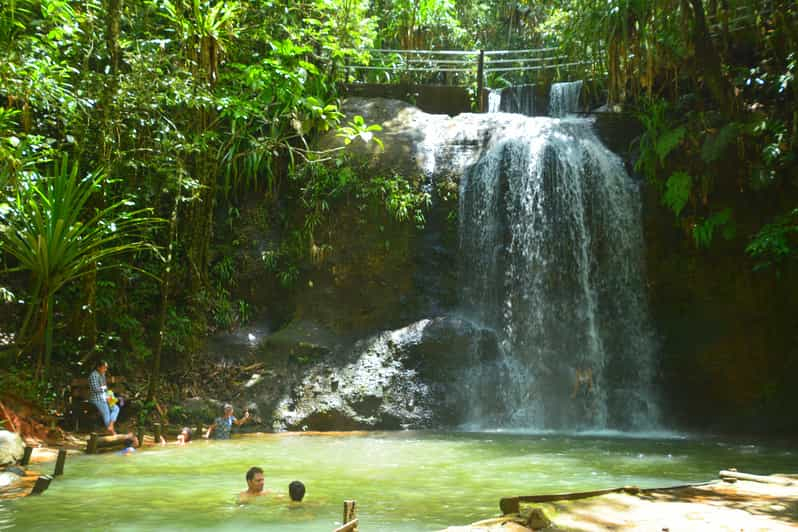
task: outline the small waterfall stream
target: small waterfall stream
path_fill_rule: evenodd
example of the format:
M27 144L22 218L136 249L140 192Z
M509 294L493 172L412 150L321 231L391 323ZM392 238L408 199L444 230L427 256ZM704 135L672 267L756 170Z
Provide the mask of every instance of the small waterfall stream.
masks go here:
M504 112L521 114L527 116L533 116L535 113L535 85L528 84L526 85L519 85L498 89L490 89L488 96L488 113Z
M579 102L583 81L579 81L556 83L552 84L550 91L549 106L549 116L554 117L564 117L579 111Z

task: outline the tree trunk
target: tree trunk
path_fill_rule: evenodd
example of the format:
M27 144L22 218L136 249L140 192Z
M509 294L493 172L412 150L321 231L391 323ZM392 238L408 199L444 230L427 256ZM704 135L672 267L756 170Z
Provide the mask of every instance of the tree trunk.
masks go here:
M730 114L733 110L733 104L731 84L722 74L720 57L713 44L708 29L702 0L682 0L683 4L688 1L693 13L692 38L695 51L696 63L696 70L700 71L708 90L723 112ZM690 9L685 4L685 9Z
M175 242L177 234L179 206L182 198L182 177L179 177L175 199L170 219L168 249L161 287L161 294L158 329L154 351L148 393L148 401L152 401L157 395L160 373L163 343L163 338L166 327L167 308L169 303L170 285ZM178 176L182 176L181 170Z

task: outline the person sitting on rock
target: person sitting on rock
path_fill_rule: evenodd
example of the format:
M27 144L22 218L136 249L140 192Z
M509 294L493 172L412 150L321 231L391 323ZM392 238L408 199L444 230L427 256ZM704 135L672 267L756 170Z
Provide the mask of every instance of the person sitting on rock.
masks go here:
M239 493L238 500L239 503L245 503L252 502L259 497L269 494L269 492L264 490L264 484L265 482L263 470L261 468L253 466L246 473L247 490L242 491Z
M111 434L116 435L114 427L115 422L119 414L119 405L117 404L113 395L110 397L114 399L112 406L109 402L108 388L106 382L106 373L108 369L108 365L106 361L100 361L89 376L90 401L98 410L103 420L104 425Z
M248 411L245 411L244 417L239 420L233 414L233 406L230 404L225 404L223 416L216 418L213 424L211 424L206 433L204 438L210 438L213 432L213 439L230 439L232 427L234 425L239 426L244 423L249 419L250 415Z

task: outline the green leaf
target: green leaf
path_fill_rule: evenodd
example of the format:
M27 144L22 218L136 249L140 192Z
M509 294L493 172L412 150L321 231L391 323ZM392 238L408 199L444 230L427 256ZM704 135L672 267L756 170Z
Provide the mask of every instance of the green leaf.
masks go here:
M690 197L692 185L692 177L684 171L679 171L674 173L666 180L666 189L662 199L663 203L671 209L678 218Z
M693 228L693 235L695 243L699 247L707 248L711 245L715 231L720 229L723 237L728 240L732 239L736 234L736 227L733 221L731 208L728 208L713 214L708 218L702 222L697 223Z
M660 163L663 163L668 154L680 144L686 132L686 128L682 126L665 132L658 138L656 145L656 152L659 158Z

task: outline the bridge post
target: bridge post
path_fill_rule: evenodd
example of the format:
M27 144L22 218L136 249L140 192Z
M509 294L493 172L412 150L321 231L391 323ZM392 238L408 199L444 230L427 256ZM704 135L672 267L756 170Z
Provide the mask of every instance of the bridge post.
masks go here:
M478 112L484 112L485 110L484 98L483 94L484 90L484 50L480 50L478 58L477 86L478 108Z

